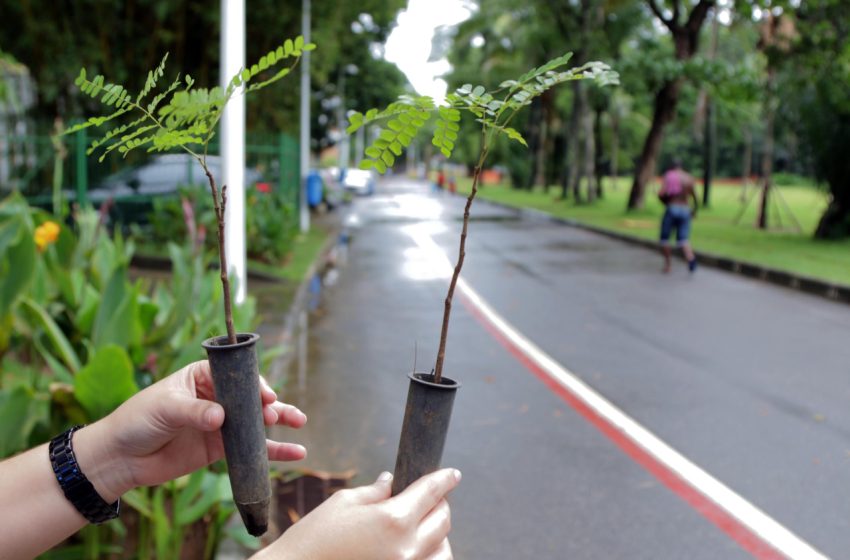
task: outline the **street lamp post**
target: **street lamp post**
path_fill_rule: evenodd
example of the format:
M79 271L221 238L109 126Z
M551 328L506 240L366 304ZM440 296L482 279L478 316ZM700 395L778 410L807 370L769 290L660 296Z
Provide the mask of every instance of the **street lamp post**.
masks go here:
M300 229L302 233L306 233L310 227L310 217L306 193L307 181L310 159L310 51L303 51L301 65L300 128L300 170L299 201ZM310 43L310 34L311 4L310 0L302 0L302 34L305 43Z
M245 157L245 97L240 91L228 103L221 117L221 148L222 186L226 185L227 201L225 212L225 251L230 270L225 271L234 275L236 282L234 301L238 304L244 301L247 293L245 219L245 187L244 183ZM222 89L226 89L230 79L245 67L245 0L221 0L221 47L220 72Z

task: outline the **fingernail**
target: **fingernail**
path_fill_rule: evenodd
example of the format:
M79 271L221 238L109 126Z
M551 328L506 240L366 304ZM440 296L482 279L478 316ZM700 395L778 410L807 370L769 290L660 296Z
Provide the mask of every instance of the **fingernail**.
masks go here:
M379 482L388 482L393 479L393 474L387 471L383 471L379 476L377 480Z
M204 414L204 421L207 426L214 426L217 422L216 423L217 411L217 407L213 406L209 406Z
M305 422L307 421L307 417L306 414L299 410L298 409L298 414L301 420L301 421Z
M462 472L457 469L453 469L453 473L452 473L456 481L458 482L460 481L462 477Z

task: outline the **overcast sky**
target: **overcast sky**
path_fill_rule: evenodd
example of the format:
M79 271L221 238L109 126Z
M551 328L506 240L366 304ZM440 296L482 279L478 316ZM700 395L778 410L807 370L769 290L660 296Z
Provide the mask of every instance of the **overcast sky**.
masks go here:
M399 13L397 27L393 30L387 40L385 54L386 60L395 63L406 76L418 94L432 96L438 103L445 97L447 85L445 81L436 77L447 72L451 68L446 59L428 62L431 49L431 41L436 28L443 25L457 25L466 19L471 15L463 0L409 0L407 9Z

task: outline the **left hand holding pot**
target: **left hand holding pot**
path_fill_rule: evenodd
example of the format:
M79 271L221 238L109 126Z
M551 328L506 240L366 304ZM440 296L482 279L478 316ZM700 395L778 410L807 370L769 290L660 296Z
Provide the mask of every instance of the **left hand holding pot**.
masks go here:
M223 457L223 446L219 430L224 420L224 410L214 400L214 391L208 362L204 360L193 363L133 396L107 417L79 431L74 437L79 463L102 497L110 502L134 487L156 485L192 472ZM261 379L261 395L264 422L268 425L276 424L299 428L305 424L306 416L296 407L280 402L265 381ZM268 440L269 459L275 461L293 461L303 459L307 453L302 445Z

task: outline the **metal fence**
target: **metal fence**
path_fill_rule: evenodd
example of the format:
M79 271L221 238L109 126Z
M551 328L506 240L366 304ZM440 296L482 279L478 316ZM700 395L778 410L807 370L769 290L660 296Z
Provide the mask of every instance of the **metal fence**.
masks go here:
M60 138L61 144L47 135L0 135L0 199L13 191L21 192L32 204L47 206L51 203L54 183L58 181L66 198L79 203L91 202L98 204L101 200L90 200L89 192L106 183L114 182L117 177L151 162L156 157L141 150L132 153L124 160L119 155L110 156L103 162L98 162L97 154L85 155L91 139L86 129L71 135ZM266 183L284 200L297 207L300 190L300 161L298 140L284 133L263 135L248 135L246 146L246 166L254 176ZM193 172L193 167L187 160L185 174L181 174L170 187L205 183L203 176ZM218 144L210 144L210 155L218 155ZM138 194L135 198L145 198L153 195Z

